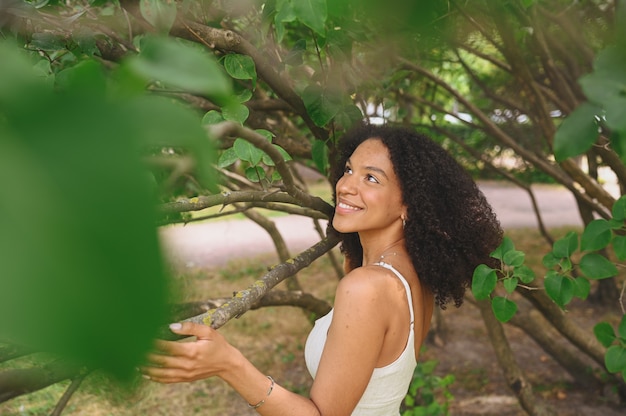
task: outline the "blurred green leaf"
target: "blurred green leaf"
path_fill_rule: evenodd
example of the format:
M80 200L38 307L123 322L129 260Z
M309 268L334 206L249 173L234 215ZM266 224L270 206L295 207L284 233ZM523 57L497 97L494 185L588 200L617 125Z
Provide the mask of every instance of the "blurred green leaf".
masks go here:
M575 252L578 247L578 235L574 232L568 232L565 236L561 238L554 242L553 247L553 253L555 257L560 258L568 258Z
M623 225L623 221L625 221L626 219L626 196L621 196L614 204L612 208L612 215L613 219L619 222L622 222L622 227Z
M618 327L618 332L617 330L619 337L623 340L621 341L626 342L626 315L622 315L619 326Z
M233 164L237 161L239 160L239 159L236 152L234 148L230 148L226 149L220 156L218 160L218 167L223 168L225 168Z
M327 171L329 163L328 158L328 149L324 141L318 140L314 140L312 147L312 159L315 165L320 172L324 173Z
M327 16L327 4L326 0L296 0L292 2L293 12L297 19L320 35L325 36L325 27Z
M583 274L590 279L602 279L615 276L618 272L615 264L602 255L595 253L588 253L581 258L579 266Z
M505 264L513 267L517 267L521 266L524 262L525 257L525 253L515 250L511 250L504 254L503 260Z
M253 166L246 168L245 172L246 178L252 182L259 182L266 177L266 174L263 168L259 166Z
M224 119L223 115L219 111L213 110L211 110L206 113L205 114L202 119L202 125L210 125L217 124L226 120Z
M222 114L225 120L232 121L242 124L245 122L249 115L249 111L248 107L240 103L234 102L222 108Z
M587 151L598 138L598 126L596 116L601 114L602 110L597 106L585 101L568 116L559 127L554 138L554 153L556 160L560 162L569 158L582 154Z
M505 255L510 251L514 250L514 246L513 242L510 238L505 236L503 239L501 244L491 253L490 252L490 256L496 259L504 261L503 260Z
M626 260L626 236L620 236L618 235L613 238L612 244L614 252L617 258L621 261Z
M140 54L127 60L126 64L129 68L149 82L159 81L172 88L176 88L193 93L205 94L215 100L220 105L227 105L232 99L232 83L223 70L212 55L190 46L181 41L163 37L146 37L142 42Z
M492 301L492 310L495 316L500 322L505 323L509 321L513 317L517 311L517 305L510 300L499 296L495 296Z
M252 58L246 55L236 54L227 54L224 59L224 66L227 72L232 78L245 80L248 79L252 80L256 83L257 76L255 63Z
M616 338L616 336L612 326L606 322L600 322L594 326L593 330L595 335L598 340L603 346L607 348L612 345Z
M245 161L249 162L253 166L257 165L261 161L263 154L263 152L244 139L239 138L234 141L233 147L235 151L238 158Z
M555 303L561 307L563 307L571 301L574 295L574 283L567 277L561 275L553 271L549 271L546 275L544 282L545 288L548 295Z
M573 279L574 287L574 296L584 300L588 297L591 288L589 280L585 278L581 277L576 277L578 278Z
M482 263L474 270L472 282L472 292L476 298L476 299L481 300L488 298L495 288L497 283L497 275L495 270Z
M522 282L527 284L528 283L532 282L535 278L536 276L534 271L530 268L528 266L522 265L523 266L516 267L514 270L513 276L519 278Z
M176 1L170 0L140 0L139 4L142 17L161 33L166 34L170 31L176 19L177 11Z
M0 261L3 265L3 281L0 293L0 319L1 337L42 351L54 352L109 371L119 376L129 376L151 346L158 327L166 322L166 283L155 225L155 199L141 161L137 133L146 121L123 102L105 101L99 93L91 95L75 89L83 88L88 79L100 86L102 73L94 64L80 67L80 82L67 82L63 94L50 94L46 87L21 98L30 105L4 115L0 157L0 198L3 202L0 220ZM0 85L5 82L6 71L0 69ZM71 124L67 122L66 114L74 114ZM36 124L32 119L32 114L38 114ZM26 85L32 84L23 76Z
M334 93L329 90L326 90L314 85L313 85L306 88L302 94L302 98L308 113L316 125L322 127L331 121L335 117L342 107L342 98L338 93Z
M612 236L611 226L609 222L603 219L597 219L592 221L586 226L581 238L581 251L596 251L605 248L610 243Z
M518 279L515 277L509 277L511 278L507 278L503 279L503 285L506 291L506 292L510 294L514 292L517 287L518 283Z
M626 348L620 345L613 345L608 348L605 357L605 365L607 369L610 373L616 373L624 371L626 368Z

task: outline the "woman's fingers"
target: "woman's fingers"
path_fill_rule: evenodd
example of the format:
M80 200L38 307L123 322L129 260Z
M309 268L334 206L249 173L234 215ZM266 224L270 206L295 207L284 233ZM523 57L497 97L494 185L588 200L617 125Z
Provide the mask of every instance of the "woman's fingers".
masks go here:
M212 328L206 325L189 322L183 322L181 323L173 323L169 325L170 330L175 333L181 335L195 336L199 339L209 339L214 332Z

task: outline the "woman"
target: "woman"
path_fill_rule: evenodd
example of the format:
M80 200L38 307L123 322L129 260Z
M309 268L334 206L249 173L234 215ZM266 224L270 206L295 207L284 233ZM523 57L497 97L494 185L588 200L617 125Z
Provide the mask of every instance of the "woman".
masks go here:
M451 301L460 306L476 265L490 262L489 253L500 243L502 231L490 206L471 178L441 147L425 137L407 129L381 126L362 126L351 131L340 140L338 154L331 175L335 188L336 207L331 226L342 235L346 274L337 287L333 311L318 320L307 341L304 356L314 381L308 398L292 393L258 370L216 331L206 326L185 323L171 325L173 333L197 336L197 341L189 343L158 342L161 353L150 355L151 366L141 369L152 380L165 383L191 381L216 375L226 381L261 415L346 415L398 416L400 405L408 389L422 344L426 336L435 304L443 309Z

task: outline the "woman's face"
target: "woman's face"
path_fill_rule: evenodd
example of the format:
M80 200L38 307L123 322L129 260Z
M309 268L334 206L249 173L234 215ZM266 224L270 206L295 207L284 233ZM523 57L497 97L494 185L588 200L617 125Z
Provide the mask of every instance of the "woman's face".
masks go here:
M401 215L406 211L403 205L400 186L392 165L387 147L378 139L368 139L359 145L347 161L343 175L336 184L336 195L337 203L333 220L333 227L338 231L344 233L374 231L384 229L392 225L402 227Z

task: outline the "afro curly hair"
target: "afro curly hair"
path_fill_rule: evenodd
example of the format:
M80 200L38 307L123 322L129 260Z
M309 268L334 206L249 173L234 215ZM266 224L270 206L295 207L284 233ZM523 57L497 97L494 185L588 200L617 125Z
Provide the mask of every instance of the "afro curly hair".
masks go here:
M451 300L457 307L462 304L466 289L470 286L474 269L480 264L494 265L490 254L502 241L503 232L494 211L470 175L439 145L426 136L403 127L371 125L359 125L349 131L339 140L335 159L331 166L330 178L334 188L341 177L347 160L361 143L369 139L379 139L388 149L394 171L399 180L407 215L404 231L406 247L419 280L434 294L436 302L443 310ZM351 269L361 266L363 250L357 233L340 234L342 241L341 248ZM336 202L336 190L334 196Z

